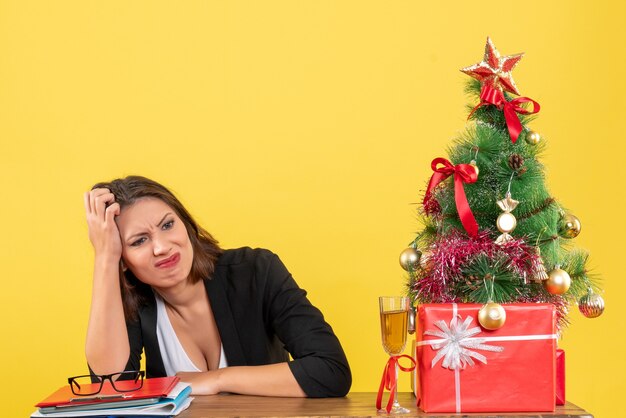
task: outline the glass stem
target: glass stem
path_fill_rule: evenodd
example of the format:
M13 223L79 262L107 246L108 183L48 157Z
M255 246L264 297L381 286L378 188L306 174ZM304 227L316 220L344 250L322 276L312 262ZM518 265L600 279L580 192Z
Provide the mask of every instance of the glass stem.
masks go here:
M393 395L394 397L393 407L395 408L399 408L400 407L399 402L397 397L398 387L399 382L398 381L398 375L399 371L398 364L397 362L395 365L395 376L396 384L395 386Z

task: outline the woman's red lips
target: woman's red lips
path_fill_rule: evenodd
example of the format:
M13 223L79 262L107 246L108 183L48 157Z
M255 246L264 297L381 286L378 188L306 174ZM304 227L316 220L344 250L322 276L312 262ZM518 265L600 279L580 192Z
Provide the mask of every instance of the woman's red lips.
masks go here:
M155 266L158 268L168 268L173 266L177 264L180 259L180 255L179 253L175 253L175 254L171 256L156 263Z

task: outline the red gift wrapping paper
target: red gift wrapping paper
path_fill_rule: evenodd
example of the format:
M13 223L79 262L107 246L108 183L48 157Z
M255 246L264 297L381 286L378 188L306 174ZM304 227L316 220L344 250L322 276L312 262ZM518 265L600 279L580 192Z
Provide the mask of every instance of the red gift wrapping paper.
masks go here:
M485 330L478 324L477 315L482 305L474 304L424 304L419 306L416 337L417 343L417 374L415 384L419 407L426 412L488 412L555 411L555 382L556 318L554 306L550 304L518 304L503 304L507 316L505 324L500 329L492 331ZM473 360L474 364L455 370L444 368L442 358L433 366L432 361L440 350L446 350L452 340L445 341L439 336L425 335L425 331L441 331L436 323L443 320L448 327L454 317L459 325L464 324L469 316L472 320L467 327L477 333L464 341L503 348L500 353L476 348L468 348L476 355ZM484 356L485 364L475 358ZM440 341L438 350L436 344L428 341ZM475 341L484 337L487 341Z
M556 405L565 405L566 400L565 395L565 352L561 349L557 349L556 354Z

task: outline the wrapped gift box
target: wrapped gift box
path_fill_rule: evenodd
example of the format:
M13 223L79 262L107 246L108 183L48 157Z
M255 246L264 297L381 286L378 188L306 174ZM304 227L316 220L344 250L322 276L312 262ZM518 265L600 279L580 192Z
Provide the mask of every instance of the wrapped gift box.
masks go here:
M564 405L566 401L565 398L565 352L561 349L557 349L556 354L556 405Z
M484 330L478 323L477 314L482 305L474 304L424 304L419 306L416 339L416 354L417 368L415 387L419 406L426 412L499 412L534 411L555 411L555 379L556 323L554 306L550 304L520 304L503 304L507 317L504 326L494 331ZM455 360L463 359L459 367L455 368Z

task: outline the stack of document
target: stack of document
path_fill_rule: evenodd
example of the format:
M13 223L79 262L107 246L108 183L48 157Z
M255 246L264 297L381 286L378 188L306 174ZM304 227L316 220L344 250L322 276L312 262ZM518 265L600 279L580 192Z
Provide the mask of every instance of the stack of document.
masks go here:
M101 392L92 396L77 396L73 394L69 385L64 386L36 405L39 409L31 415L31 418L47 417L52 418L98 416L175 416L188 407L193 399L190 395L191 391L190 385L179 381L178 377L169 377L145 379L141 389L131 392L116 392L111 388L105 386Z

